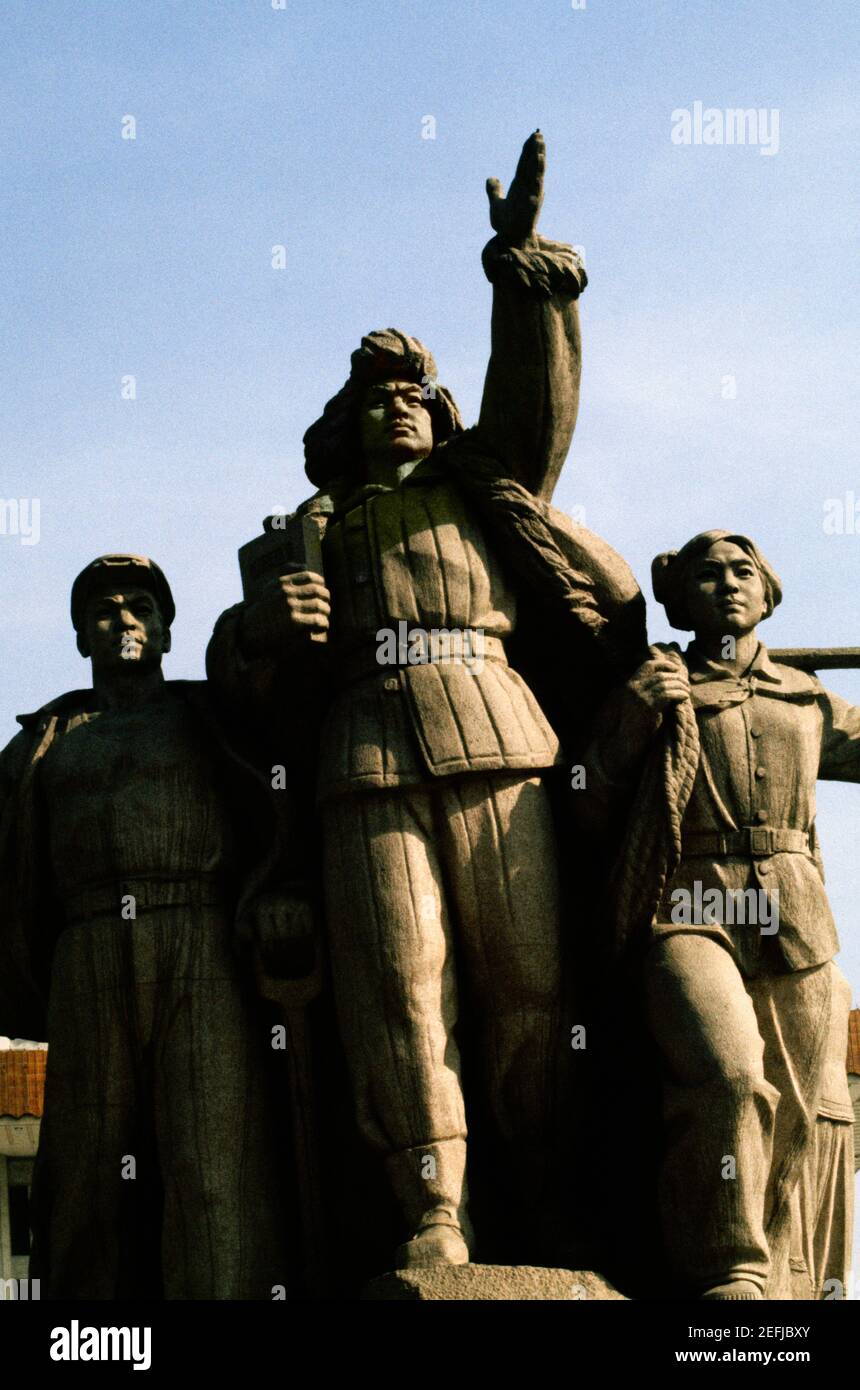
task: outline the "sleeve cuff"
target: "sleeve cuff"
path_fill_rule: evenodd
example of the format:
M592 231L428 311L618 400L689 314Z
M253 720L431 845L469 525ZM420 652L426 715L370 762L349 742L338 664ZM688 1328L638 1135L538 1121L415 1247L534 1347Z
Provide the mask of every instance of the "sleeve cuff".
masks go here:
M538 246L523 248L511 246L499 237L493 237L482 252L482 262L485 273L492 284L515 286L528 290L542 298L549 298L561 292L577 298L587 285L587 275L581 258L575 250L566 244L538 238Z

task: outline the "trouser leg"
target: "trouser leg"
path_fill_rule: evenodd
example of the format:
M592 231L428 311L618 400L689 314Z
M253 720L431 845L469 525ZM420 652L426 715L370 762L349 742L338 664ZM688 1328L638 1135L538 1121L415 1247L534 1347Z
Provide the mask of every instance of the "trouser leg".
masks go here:
M753 979L747 983L764 1043L764 1066L767 1077L777 1088L780 1096L775 1121L772 1161L765 1201L765 1229L772 1260L771 1276L766 1293L768 1297L790 1296L791 1276L789 1268L792 1240L791 1217L798 1219L798 1204L811 1224L805 1241L809 1272L815 1282L822 1260L821 1240L828 1245L827 1220L822 1204L833 1201L834 1241L838 1242L838 1227L844 1207L842 1183L836 1173L828 1175L831 1159L839 1167L838 1141L831 1156L827 1122L816 1118L823 1085L830 1097L841 1095L847 1102L844 1073L850 991L831 962L808 969ZM802 1198L812 1182L814 1211ZM834 992L834 978L842 980L842 986ZM815 1234L821 1217L825 1231ZM834 1181L828 1196L826 1189L831 1176Z
M854 1192L853 1137L851 1123L818 1115L809 1151L794 1195L792 1216L796 1224L792 1253L801 1256L809 1277L813 1297L817 1299L847 1299L851 1263Z
M138 1098L135 1037L129 1026L129 988L131 977L122 937L113 924L75 927L61 935L54 956L47 1031L49 1046L45 1101L33 1187L33 1223L36 1254L46 1298L115 1299L132 1290L136 1251L128 1239L135 1196L135 1171Z
M228 926L218 915L198 911L195 920L149 927L162 978L155 987L152 1025L155 1085L154 1106L159 1161L164 1189L162 1241L165 1298L172 1299L272 1299L274 1286L290 1287L292 1277L286 1267L282 1204L278 1190L282 1177L268 1118L277 1098L268 1094L266 1046L271 1040L225 944Z
M458 1050L452 1034L458 1010L452 942L429 794L413 790L362 794L330 804L325 811L325 876L326 910L333 984L360 1132L385 1160L407 1228L423 1213L466 1222L465 1143L466 1130Z
M663 1057L665 1072L664 1112L666 1150L662 1166L660 1202L666 1247L678 1275L699 1291L741 1279L763 1288L771 1267L765 1229L765 1198L771 1167L774 1119L780 1092L765 1079L762 1042L754 1009L737 966L728 951L713 939L693 934L673 934L654 942L645 963L645 991L649 1023Z
M554 829L545 788L537 777L493 776L463 779L446 787L440 798L441 839L445 871L457 920L457 943L469 982L470 1000L478 1015L482 1069L494 1124L504 1144L511 1178L510 1189L529 1211L539 1201L546 1178L559 1058L565 1053L560 1031L560 953L559 892Z

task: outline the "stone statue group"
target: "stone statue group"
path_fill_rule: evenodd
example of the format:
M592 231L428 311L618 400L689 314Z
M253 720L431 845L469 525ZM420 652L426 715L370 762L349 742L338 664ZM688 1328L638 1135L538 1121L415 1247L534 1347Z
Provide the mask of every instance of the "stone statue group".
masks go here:
M815 831L815 779L860 780L860 713L802 669L771 660L756 631L783 597L778 577L750 537L711 528L653 562L653 593L691 645L648 646L644 600L627 565L607 544L550 505L578 415L582 264L570 247L537 234L545 155L539 131L527 140L509 193L488 182L493 237L482 258L493 292L491 354L478 423L467 430L425 347L394 329L370 333L353 354L349 378L305 435L306 473L317 491L294 517L269 519L245 599L220 617L208 648L206 682L164 680L174 606L168 579L150 558L103 554L73 581L70 617L93 682L28 714L0 759L0 1033L48 1039L48 1081L33 1191L33 1272L50 1298L266 1299L332 1295L383 1274L415 1289L439 1271L497 1267L596 1270L629 1296L748 1300L820 1296L845 1278L851 1238L852 1116L844 1067L849 988L832 960L838 949ZM641 1152L651 1236L634 1258L635 1231L619 1218Z

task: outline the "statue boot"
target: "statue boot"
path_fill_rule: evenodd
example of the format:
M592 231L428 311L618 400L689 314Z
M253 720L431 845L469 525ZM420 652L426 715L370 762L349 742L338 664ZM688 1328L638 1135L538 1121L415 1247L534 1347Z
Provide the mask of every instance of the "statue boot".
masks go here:
M421 1268L441 1264L465 1264L469 1262L473 1233L467 1210L466 1157L466 1142L460 1138L433 1142L387 1156L386 1167L393 1191L407 1226L414 1234L397 1248L394 1266L399 1269Z
M738 1279L711 1288L700 1296L703 1300L733 1301L738 1300L760 1300L764 1297L761 1288L757 1283L751 1280Z

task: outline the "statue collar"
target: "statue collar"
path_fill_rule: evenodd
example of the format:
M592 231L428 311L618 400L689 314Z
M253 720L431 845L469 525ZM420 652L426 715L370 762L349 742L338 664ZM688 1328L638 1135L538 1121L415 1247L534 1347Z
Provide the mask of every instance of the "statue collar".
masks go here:
M760 643L752 663L742 672L735 672L721 662L706 657L699 653L693 641L686 649L685 656L691 684L720 680L740 683L755 678L776 685L782 685L784 676L788 668L777 667L771 660L764 645Z
M435 459L436 450L423 460L408 474L395 484L388 484L364 482L351 489L338 499L335 505L336 513L343 514L353 509L370 497L381 494L394 492L401 488L409 487L447 476Z
M16 721L25 729L31 731L46 724L51 717L56 716L60 719L68 719L77 715L97 712L99 707L92 687L68 692L54 699L32 712L16 715ZM200 691L205 691L208 682L191 680L169 680L164 683L166 691L195 699Z
M774 663L763 644L759 644L755 657L748 668L739 674L721 663L702 656L691 642L684 654L689 674L693 703L698 708L705 706L724 706L741 703L756 694L779 699L809 701L822 691L817 679L802 670Z
M17 715L16 720L25 730L32 730L52 716L66 718L76 714L95 711L97 707L94 691L90 688L65 693L32 712Z

